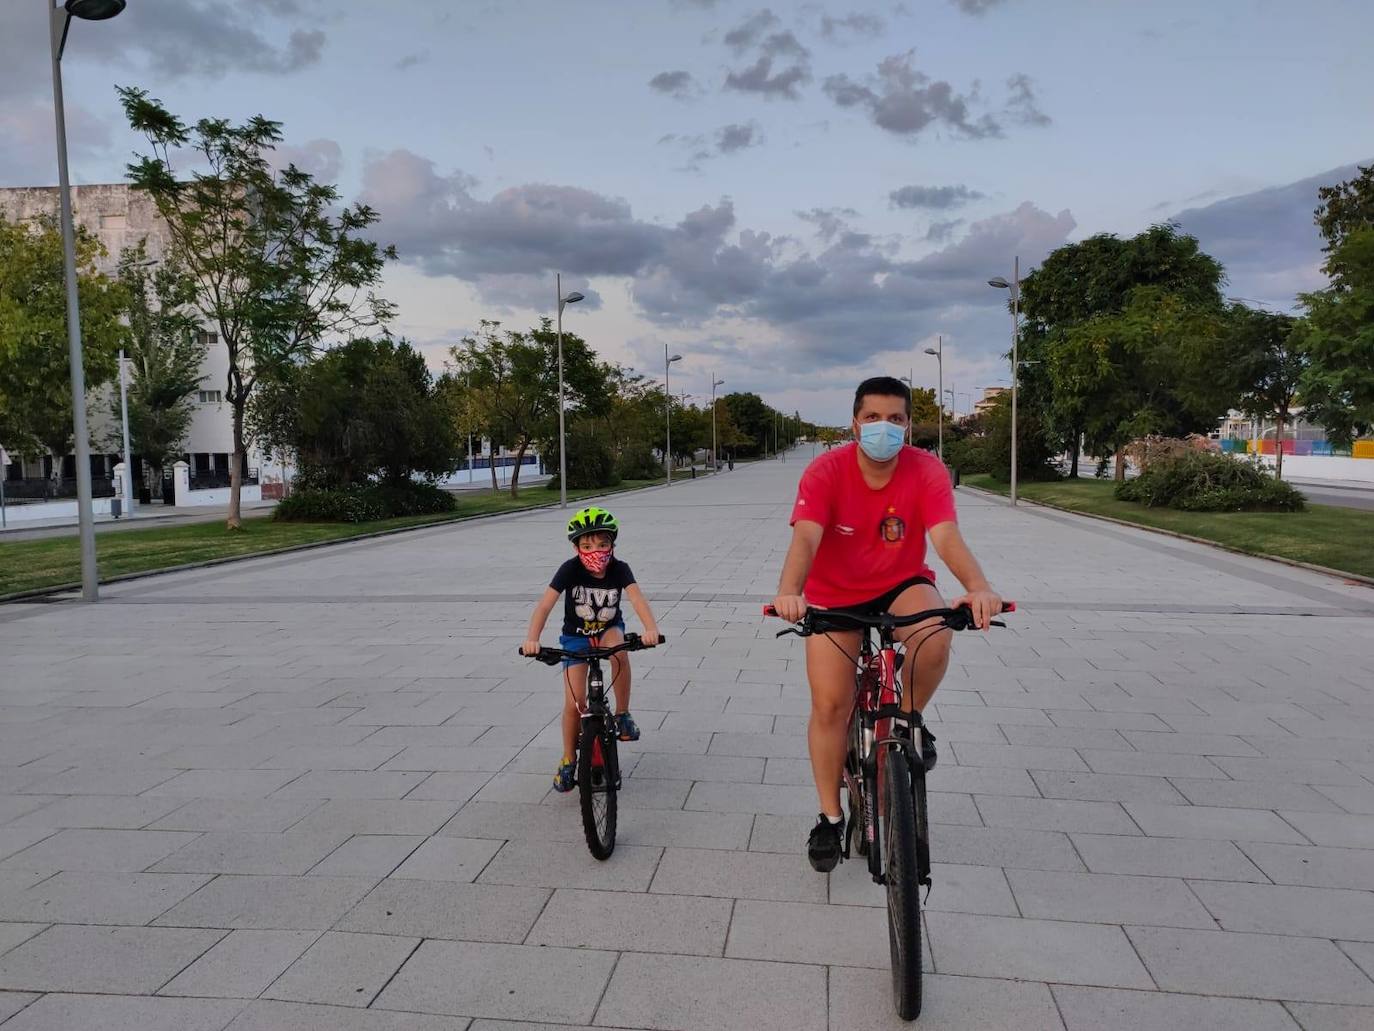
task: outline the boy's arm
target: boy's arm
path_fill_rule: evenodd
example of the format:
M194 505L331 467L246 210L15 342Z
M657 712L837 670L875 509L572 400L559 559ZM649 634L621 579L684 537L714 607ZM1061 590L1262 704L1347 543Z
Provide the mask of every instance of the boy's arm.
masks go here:
M794 525L793 537L786 556L780 577L777 596L772 604L779 616L791 622L799 621L805 613L807 602L803 594L804 585L824 533L824 525L810 520L798 520Z
M971 607L978 629L987 630L991 619L1002 612L1002 599L991 587L954 521L945 521L929 529L929 535L936 552L968 592L951 603L954 608L965 604Z
M662 636L659 630L650 606L637 583L631 583L625 590L625 594L629 599L644 628L644 632L641 636L645 644L653 647L662 641Z
M539 651L539 639L545 626L548 617L559 597L559 592L549 586L533 609L530 619L524 644L521 649L526 656L533 656Z

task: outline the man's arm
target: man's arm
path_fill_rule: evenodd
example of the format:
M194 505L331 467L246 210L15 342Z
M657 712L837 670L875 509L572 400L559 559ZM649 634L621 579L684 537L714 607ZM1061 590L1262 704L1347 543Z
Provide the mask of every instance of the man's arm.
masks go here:
M955 607L966 604L972 609L978 629L986 630L992 618L1002 612L1002 599L991 587L954 521L945 521L929 529L929 536L938 555L965 588L966 593L951 604Z
M794 525L793 537L785 559L779 582L778 592L773 604L779 615L791 622L800 621L808 605L803 593L805 582L825 530L821 524L807 520L798 520Z

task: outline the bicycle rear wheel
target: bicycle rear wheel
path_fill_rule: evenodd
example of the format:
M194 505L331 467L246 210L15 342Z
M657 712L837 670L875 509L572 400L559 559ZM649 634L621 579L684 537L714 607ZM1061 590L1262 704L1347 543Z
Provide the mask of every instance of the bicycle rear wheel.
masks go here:
M614 852L617 814L617 789L619 781L618 758L614 735L608 732L602 717L596 716L583 719L579 745L577 774L585 838L591 854L599 860L606 860Z
M920 1014L922 1000L922 972L917 833L912 776L906 753L901 748L889 748L885 754L882 783L882 828L886 859L885 873L894 1004L898 1014L903 1020L913 1020Z

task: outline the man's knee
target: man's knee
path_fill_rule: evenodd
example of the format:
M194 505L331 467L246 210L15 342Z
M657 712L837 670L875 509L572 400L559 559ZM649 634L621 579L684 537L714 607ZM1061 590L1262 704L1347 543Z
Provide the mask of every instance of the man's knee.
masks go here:
M814 722L822 726L831 727L842 725L846 722L849 712L849 703L843 699L824 697L819 697L813 694L811 710L811 717Z

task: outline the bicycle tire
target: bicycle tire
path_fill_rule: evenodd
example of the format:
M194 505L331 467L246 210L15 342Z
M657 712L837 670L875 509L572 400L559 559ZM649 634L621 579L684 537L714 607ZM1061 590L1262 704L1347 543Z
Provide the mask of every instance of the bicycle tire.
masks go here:
M600 716L583 719L579 743L577 775L584 832L588 848L594 858L604 861L613 853L615 846L617 811L617 789L619 780L618 757L614 735L606 732L604 721Z
M860 857L866 857L869 851L866 833L866 823L862 791L864 782L863 765L860 759L862 743L861 739L862 729L861 720L856 713L850 724L849 748L846 758L846 769L854 784L859 785L859 793L848 792L850 813L847 829L852 850Z
M927 884L931 870L926 772L923 764L908 763L912 775L913 803L918 881L923 886Z
M882 825L886 855L885 874L894 1004L900 1019L911 1021L919 1015L922 1003L922 973L919 877L917 869L916 828L913 782L906 754L901 748L889 748L884 758Z

